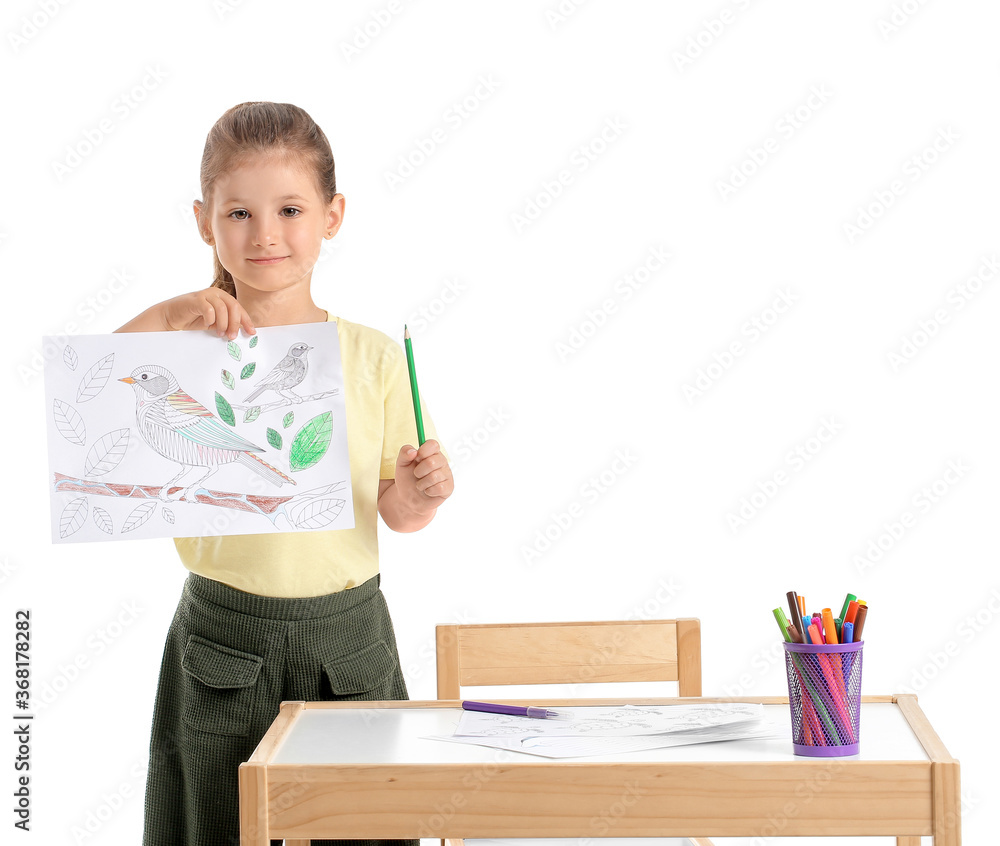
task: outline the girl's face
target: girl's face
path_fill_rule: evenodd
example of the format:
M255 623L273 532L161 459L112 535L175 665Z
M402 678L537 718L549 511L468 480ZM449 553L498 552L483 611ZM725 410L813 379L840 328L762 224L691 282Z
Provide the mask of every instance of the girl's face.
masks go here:
M263 156L219 178L215 183L210 228L220 261L233 277L239 294L241 286L264 292L289 291L304 285L308 291L312 270L318 259L323 239L337 233L343 217L344 197L340 193L327 205L317 191L314 177L293 163Z

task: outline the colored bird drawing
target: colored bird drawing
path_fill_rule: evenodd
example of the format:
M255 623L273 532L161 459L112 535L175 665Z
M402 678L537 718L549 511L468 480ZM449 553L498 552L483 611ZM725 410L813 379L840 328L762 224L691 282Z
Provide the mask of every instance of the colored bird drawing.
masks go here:
M308 370L307 353L314 348L304 343L299 342L292 345L286 354L263 379L256 383L255 389L243 402L250 403L265 391L272 390L281 396L296 403L302 402L302 398L295 394L292 390L304 380Z
M236 462L252 470L271 483L279 486L286 482L296 484L293 480L254 454L264 452L262 448L244 439L219 420L214 414L180 388L176 379L170 371L158 365L144 365L134 369L130 376L118 380L132 386L135 392L137 425L140 434L149 446L161 455L181 465L181 471L160 489L160 499L165 500L180 498L190 502L197 501L194 493L221 465ZM188 479L182 490L173 497L168 496L168 491L196 468L205 471L199 476Z

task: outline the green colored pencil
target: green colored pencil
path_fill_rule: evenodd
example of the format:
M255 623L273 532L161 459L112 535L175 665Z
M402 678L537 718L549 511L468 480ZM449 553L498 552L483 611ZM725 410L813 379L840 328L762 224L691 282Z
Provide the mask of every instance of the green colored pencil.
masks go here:
M414 407L414 411L419 445L423 445L426 439L424 432L416 374L412 346L408 329L404 323L404 342L407 360L412 399Z

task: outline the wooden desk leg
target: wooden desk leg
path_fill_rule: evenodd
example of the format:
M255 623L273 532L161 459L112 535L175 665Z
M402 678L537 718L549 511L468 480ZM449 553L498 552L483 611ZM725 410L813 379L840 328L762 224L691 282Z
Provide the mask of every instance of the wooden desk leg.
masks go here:
M240 841L241 846L270 846L267 815L267 783L265 766L252 763L242 763L239 768Z
M961 846L961 813L960 768L958 761L949 762L933 762L932 767L933 803L933 846Z

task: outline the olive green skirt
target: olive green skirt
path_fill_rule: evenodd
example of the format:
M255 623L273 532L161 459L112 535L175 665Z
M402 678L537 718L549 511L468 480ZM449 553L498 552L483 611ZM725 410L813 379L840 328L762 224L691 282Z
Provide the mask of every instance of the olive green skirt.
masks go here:
M359 586L330 595L302 598L279 598L254 595L192 573L187 578L165 644L154 710L145 803L144 846L239 846L238 767L249 758L285 700L391 700L408 698L391 622L378 575ZM313 840L312 844L351 844L355 846L419 846L415 840Z

